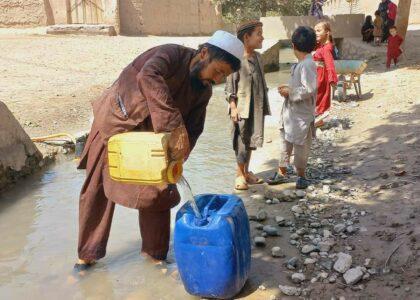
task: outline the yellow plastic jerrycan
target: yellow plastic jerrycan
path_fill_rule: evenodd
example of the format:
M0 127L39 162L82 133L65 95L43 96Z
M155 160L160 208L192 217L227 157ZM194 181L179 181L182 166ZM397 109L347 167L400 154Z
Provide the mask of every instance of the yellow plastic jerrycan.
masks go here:
M171 161L169 155L168 147L170 135L169 133L156 134L152 132L128 132L126 133L118 134L110 138L108 142L108 152L109 172L112 179L120 182L144 185L176 184L181 177L183 170L183 161Z

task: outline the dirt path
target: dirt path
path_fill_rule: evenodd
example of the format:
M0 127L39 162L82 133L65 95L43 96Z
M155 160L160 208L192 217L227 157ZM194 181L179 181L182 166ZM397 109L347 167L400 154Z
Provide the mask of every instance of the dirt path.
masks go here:
M267 204L273 197L258 199L264 192L264 187L254 188L252 192L244 195L250 215L256 215L261 208L269 214L265 221L252 222L253 236L261 235L260 224L276 224L274 216L282 216L291 223L278 229L282 237L267 238L267 246L253 250L253 272L243 296L249 299L282 298L278 284L308 289L300 293L310 293L313 299L328 299L343 296L347 299L420 299L420 215L419 202L420 156L419 147L420 125L420 40L418 31L410 31L406 48L409 60L397 69L386 72L381 58L370 63L369 70L363 78L364 97L362 101L336 104L332 112L337 118L337 124L353 124L350 128L337 127L323 132L314 150L311 166L324 170L326 176L314 175L316 184L306 197L310 202L283 197L293 201ZM120 70L138 54L155 45L172 42L195 46L206 38L68 37L18 34L8 31L0 31L0 69L2 76L0 83L0 100L5 102L31 136L62 132L76 133L88 127L91 112L89 102L117 77ZM372 275L353 286L344 285L341 275L331 284L330 277L338 272L318 267L323 259L334 261L338 252L348 252L353 258L352 267L363 266L367 257L372 261L365 270L373 270ZM267 135L272 141L253 157L254 170L265 176L275 170L277 157L276 128L267 128ZM325 257L314 254L315 263L303 264L308 255L300 255L301 246L315 240L324 229L332 231L335 244ZM359 230L354 234L334 233L334 225L351 221ZM305 274L306 278L301 285L292 283L290 276L295 272ZM291 235L303 227L311 233L295 239L296 245L291 244ZM293 257L299 258L299 265L293 270L287 269L284 264ZM272 258L271 251L273 246L280 246L285 257ZM297 217L289 210L297 205L304 211ZM336 173L347 168L351 168L351 174ZM326 220L320 229L312 224ZM383 269L388 258L389 271Z
M206 37L128 37L118 36L114 37L96 36L54 36L42 34L43 30L39 29L25 30L1 29L0 34L0 70L2 77L0 84L0 99L7 105L27 131L30 136L34 136L62 132L76 133L89 127L89 121L91 114L90 101L98 97L104 88L111 84L118 76L122 69L138 55L150 48L165 43L176 43L194 47L205 41Z
M293 196L293 187L289 188L292 198L280 190L289 189L285 185L273 194L265 188L256 187L246 195L248 212L255 215L262 210L269 214L265 221L252 221L253 236L264 236L262 225L273 225L279 230L281 237L266 237L267 246L254 249L254 290L261 284L265 287L257 291L260 297L286 299L278 290L279 284L298 288L290 292L317 299L337 299L341 297L348 299L420 299L420 270L419 266L420 248L420 188L419 184L420 174L420 103L418 83L420 79L420 47L419 32L411 31L406 45L408 59L397 69L385 71L383 59L378 58L370 62L368 72L363 77L364 96L362 100L343 103L335 102L332 114L335 127L318 132L318 139L313 148L312 168L322 170L321 174L312 175L314 185L302 200ZM278 145L276 141L277 130L272 128L268 130L270 143L254 155L253 168L263 176L267 176L275 170ZM340 251L352 256L352 268L363 268L364 278L353 285L347 285L340 274L331 267ZM342 234L335 231L335 225L352 225L356 232ZM294 284L291 279L293 273L304 274L307 279L300 284ZM318 239L335 244L329 251L322 253ZM300 253L303 245L314 245L318 247L313 253L305 255ZM280 246L283 257L273 259L271 252L273 246ZM285 267L293 256L299 260L295 269ZM291 224L277 226L275 216L285 218ZM267 204L274 196L281 200L279 204ZM339 169L350 169L352 174L340 175ZM325 238L322 232L326 229L332 233L332 238ZM321 229L311 226L315 223L321 222ZM300 229L306 232L297 238ZM365 266L366 258L371 262Z

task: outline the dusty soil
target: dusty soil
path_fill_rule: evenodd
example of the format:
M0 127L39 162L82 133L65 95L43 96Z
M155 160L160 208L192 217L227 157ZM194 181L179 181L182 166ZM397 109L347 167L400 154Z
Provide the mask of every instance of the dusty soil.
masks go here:
M90 102L101 94L102 90L116 80L121 70L137 56L148 49L164 43L175 43L195 47L207 39L200 37L128 37L118 36L114 37L96 36L55 36L43 34L44 28L23 30L11 29L0 29L0 70L2 77L0 84L0 98L10 109L31 137L60 132L77 133L88 128L91 115Z
M264 284L258 292L266 298L289 299L277 290L278 284L302 288L301 295L315 299L337 299L341 297L348 299L420 299L420 270L419 266L420 250L420 212L419 208L420 194L420 157L419 153L420 119L420 103L418 83L420 79L420 33L413 26L407 38L405 58L398 68L386 71L383 57L379 57L369 63L369 67L362 79L363 99L355 101L355 97L344 103L334 102L332 111L333 121L342 125L337 128L318 132L319 138L312 149L313 157L310 162L310 168L321 169L325 176L313 175L314 187L305 198L323 208L320 212L312 211L309 215L296 218L290 210L296 203L305 208L298 199L278 204L266 204L264 200L249 200L247 204L248 212L254 214L261 210L268 212L268 220L259 223L276 225L275 216L281 216L294 225L279 228L281 238L267 237L267 247L254 249L254 269L255 283ZM349 253L353 259L352 267L363 266L367 258L372 259L369 268L377 274L352 286L345 284L340 274L334 283L329 283L329 277L338 273L311 265L303 265L304 259L310 256L299 254L301 245L297 247L290 244L290 235L300 228L311 230L309 223L314 216L317 221L327 219L336 224L351 220L359 231L344 238L334 232L333 225L322 227L333 231L335 243L327 257L334 261L336 252ZM253 168L263 176L271 174L276 167L277 161L276 129L272 128L268 132L270 142L254 155ZM306 280L300 285L293 284L289 277L296 272L306 274ZM292 257L297 257L301 263L295 270L288 270L284 264ZM248 195L264 195L271 198L267 193L267 187L254 187ZM283 251L285 258L271 258L272 246L279 246ZM351 168L351 174L341 176L333 171L338 168ZM342 212L353 209L357 212L354 218L343 218ZM257 229L259 222L251 222L254 236L261 236L262 231ZM314 238L309 235L298 241L308 244ZM323 193L323 185L330 185L332 192ZM322 236L322 229L318 229L314 236ZM325 271L329 276L324 279L319 275ZM320 262L323 256L314 255ZM279 190L289 188L283 185Z
M368 72L362 78L364 95L362 100L345 103L335 103L332 115L351 123L352 127L338 130L330 143L320 142L314 152L313 166L317 167L317 158L330 159L334 166L351 168L351 174L335 177L332 172L322 180L332 180L332 185L344 185L351 191L349 196L334 192L318 201L326 208L318 214L318 218L331 218L338 222L343 207L348 204L359 213L357 227L364 229L344 239L337 235L336 242L330 253L347 252L353 256L353 266L363 266L366 257L372 259L372 268L378 269L378 274L360 282L354 287L344 285L340 276L335 283L326 283L319 279L311 285L310 281L319 271L303 266L291 272L283 264L293 256L303 260L298 248L290 244L290 228L280 227L281 237L268 237L266 247L253 249L253 271L247 287L241 297L252 299L286 298L278 289L279 284L311 289L310 297L314 299L331 299L343 296L347 299L420 299L420 223L419 196L420 162L419 147L420 125L420 33L414 26L409 33L406 48L406 58L397 69L385 71L384 58L380 57L370 63ZM30 135L35 136L61 132L76 133L87 129L91 118L90 101L100 95L101 91L115 80L122 68L136 56L147 49L161 43L174 42L194 46L206 38L115 37L45 36L41 28L34 31L9 30L0 30L0 69L2 76L0 83L0 100L6 103ZM290 212L291 207L298 204L298 200L269 205L263 200L249 199L252 194L262 194L265 187L253 187L250 193L243 194L250 215L261 209L267 210L269 217L263 224L275 224L273 217L280 215L300 226L301 221ZM276 128L267 128L267 135L272 141L254 155L253 168L263 176L268 176L277 166ZM289 279L291 274L301 270L308 278L300 285L293 284ZM281 246L285 258L271 258L271 246ZM322 196L323 182L320 177L314 186L314 192ZM391 272L382 272L386 261L396 248L388 263ZM252 222L254 237L261 232L255 228L256 222ZM366 216L360 216L360 211L366 211Z

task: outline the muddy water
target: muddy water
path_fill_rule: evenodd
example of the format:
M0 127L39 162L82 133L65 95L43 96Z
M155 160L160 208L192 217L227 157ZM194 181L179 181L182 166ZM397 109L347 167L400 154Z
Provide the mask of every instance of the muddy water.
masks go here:
M138 226L138 216L136 211L117 206L111 231L106 257L99 262L89 274L82 279L74 280L70 275L76 258L78 205L78 194L84 179L84 171L76 171L74 161L64 161L54 166L39 176L26 181L0 197L0 299L172 299L196 299L187 295L183 288L182 284L145 261L138 254L141 243ZM185 167L185 176L190 183L194 193L231 193L234 178L235 163L229 135L230 128L223 93L223 86L217 86L209 107L206 128L196 148ZM266 75L270 89L271 101L277 101L275 86L287 82L288 70Z

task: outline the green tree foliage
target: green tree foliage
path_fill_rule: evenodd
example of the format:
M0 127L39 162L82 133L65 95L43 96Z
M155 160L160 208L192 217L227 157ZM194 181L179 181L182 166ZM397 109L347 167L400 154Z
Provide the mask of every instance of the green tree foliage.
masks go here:
M211 0L214 4L218 5L221 10L222 15L225 20L232 23L237 24L245 20L256 19L267 16L286 15L307 15L311 4L311 0Z

